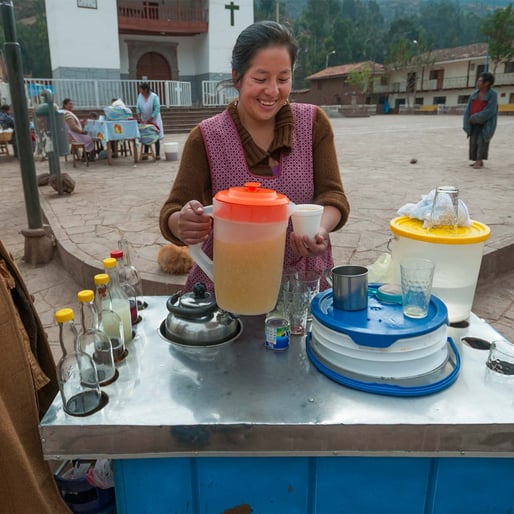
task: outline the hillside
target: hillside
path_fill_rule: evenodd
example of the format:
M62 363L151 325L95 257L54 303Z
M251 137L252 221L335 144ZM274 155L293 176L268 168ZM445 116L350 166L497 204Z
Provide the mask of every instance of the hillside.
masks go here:
M412 15L417 13L421 3L425 3L429 0L375 0L379 6L384 17L388 20L398 17L402 17L406 15ZM482 16L495 9L501 7L506 7L513 0L451 0L452 2L459 4L464 8L477 15ZM294 19L299 17L307 4L308 0L281 0L281 5L285 6L285 11L287 16ZM437 2L446 0L433 0ZM260 0L255 0L256 5Z

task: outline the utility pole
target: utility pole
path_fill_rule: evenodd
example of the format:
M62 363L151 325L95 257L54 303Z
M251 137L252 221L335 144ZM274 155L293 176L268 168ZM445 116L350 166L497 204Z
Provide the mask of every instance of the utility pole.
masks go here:
M279 13L279 0L276 0L275 5L275 20L278 24L280 20L278 19L280 18Z
M24 253L24 262L31 264L43 264L49 262L53 256L53 240L49 226L43 226L38 190L37 186L35 165L33 156L28 113L23 76L23 69L20 45L16 40L16 30L12 0L1 0L0 5L1 15L4 31L4 53L8 75L9 87L12 103L15 125L15 134L17 143L28 223L28 229L21 230L25 238Z

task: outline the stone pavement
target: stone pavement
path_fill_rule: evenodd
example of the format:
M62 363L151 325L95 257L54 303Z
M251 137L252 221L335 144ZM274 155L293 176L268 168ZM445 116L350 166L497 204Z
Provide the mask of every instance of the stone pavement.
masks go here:
M389 221L396 216L397 209L408 202L416 202L439 183L456 185L473 218L490 226L492 233L486 245L473 311L490 323L510 340L514 342L514 237L512 172L514 168L512 137L514 133L514 117L500 117L497 132L491 145L490 158L483 170L474 170L468 166L466 137L461 128L461 116L418 116L393 115L364 118L332 118L343 183L352 208L348 224L332 236L335 262L369 265L386 251L390 238ZM178 168L178 161L145 161L135 164L128 156L115 159L111 167L104 161L73 165L61 159L61 172L67 171L76 181L74 194L60 196L49 186L39 188L42 208L56 239L57 251L54 260L47 265L32 266L23 262L24 238L19 232L27 226L19 163L14 158L0 157L0 237L16 258L29 289L35 297L36 306L57 356L59 352L53 314L56 309L66 306L78 307L75 293L82 288L93 288L93 275L103 270L101 262L122 235L130 242L133 262L143 276L145 293L169 295L180 287L186 277L163 274L158 268L155 258L160 245L165 243L158 229L159 210L167 195ZM164 142L177 141L180 150L188 134L166 136ZM48 172L48 162L36 162L37 174Z

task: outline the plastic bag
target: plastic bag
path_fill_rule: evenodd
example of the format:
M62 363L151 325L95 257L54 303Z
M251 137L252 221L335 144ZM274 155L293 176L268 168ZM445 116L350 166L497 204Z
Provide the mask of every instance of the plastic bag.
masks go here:
M88 483L93 486L97 487L101 489L108 489L114 487L114 483L113 474L111 466L111 460L107 459L98 459L93 466L90 467L87 473L86 478Z
M384 253L379 256L375 262L367 266L368 270L368 283L392 283L392 276L393 272L392 267L392 259L390 253Z

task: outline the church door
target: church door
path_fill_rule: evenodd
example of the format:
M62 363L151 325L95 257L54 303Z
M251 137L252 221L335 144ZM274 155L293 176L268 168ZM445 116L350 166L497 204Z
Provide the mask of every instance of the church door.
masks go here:
M146 77L146 80L172 80L170 67L166 59L160 54L156 52L149 52L142 55L137 64L136 75L138 80L143 81L143 77ZM153 88L160 98L164 98L164 91L161 91L162 85L160 84L155 88Z

